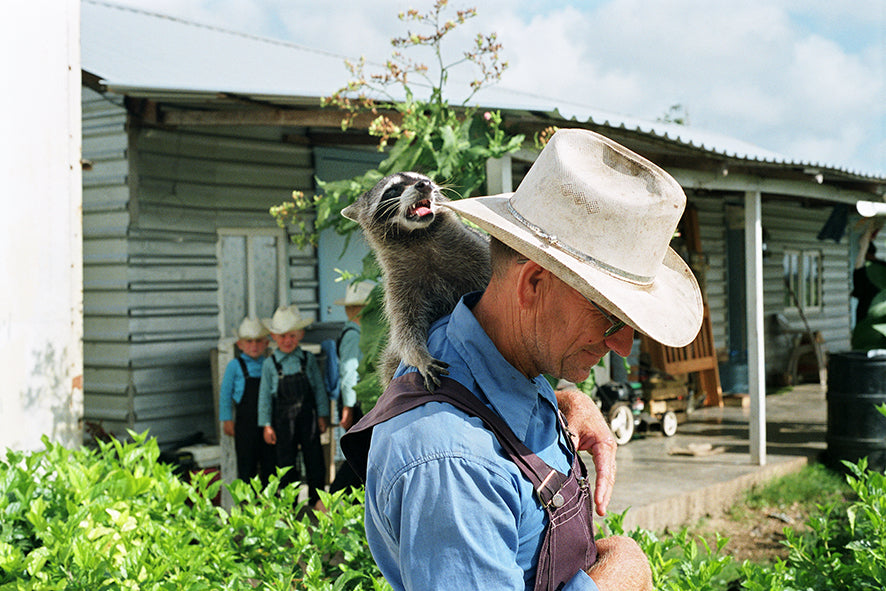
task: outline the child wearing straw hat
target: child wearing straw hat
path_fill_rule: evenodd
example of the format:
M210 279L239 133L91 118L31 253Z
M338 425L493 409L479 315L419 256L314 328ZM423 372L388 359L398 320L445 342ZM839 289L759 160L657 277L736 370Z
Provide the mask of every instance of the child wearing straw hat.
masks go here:
M327 429L329 416L329 402L317 360L313 354L298 346L311 320L303 318L295 305L277 308L272 318L262 320L278 347L263 363L259 392L258 419L266 443L276 447L277 466L291 468L280 482L285 485L299 479L295 468L298 451L301 450L305 468L305 480L308 486L310 506L314 506L320 498L316 491L325 485L324 463L320 435Z
M237 462L237 478L248 480L257 475L261 476L263 484L267 484L267 477L274 472L276 460L273 448L264 441L262 431L258 424L258 398L262 367L268 345L268 331L257 319L245 317L236 331L236 347L241 353L228 362L220 387L219 400L219 417L226 435L234 437Z
M341 414L339 422L335 429L337 450L341 435L363 416L356 396L355 387L359 379L358 369L362 356L360 345L361 332L360 315L366 304L375 283L368 281L362 281L348 285L344 298L338 299L333 303L344 307L348 319L344 325L336 345L339 362L339 375ZM348 463L344 462L337 470L335 478L330 485L330 494L348 487L359 487L361 482Z

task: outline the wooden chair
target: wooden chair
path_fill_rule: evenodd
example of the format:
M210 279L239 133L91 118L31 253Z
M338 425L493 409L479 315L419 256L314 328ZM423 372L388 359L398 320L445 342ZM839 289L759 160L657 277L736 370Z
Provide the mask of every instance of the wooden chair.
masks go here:
M700 389L706 394L705 406L723 406L722 391L719 375L718 361L715 350L709 308L705 304L702 327L695 340L688 345L678 348L668 347L643 336L644 346L650 357L650 362L653 367L671 375L698 373Z

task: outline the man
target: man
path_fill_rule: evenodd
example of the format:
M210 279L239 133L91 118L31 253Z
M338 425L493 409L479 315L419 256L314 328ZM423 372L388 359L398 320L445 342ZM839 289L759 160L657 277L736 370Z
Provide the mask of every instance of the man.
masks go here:
M686 203L681 187L661 169L606 138L585 130L560 130L551 139L514 194L460 200L447 205L491 234L492 277L485 292L465 295L453 312L433 325L427 342L432 355L450 365L441 394L418 394L408 369L402 367L378 405L345 439L372 435L365 466L344 449L359 471L366 467L366 531L372 554L394 589L652 589L648 562L632 539L617 537L593 541L588 486L567 432L559 422L555 395L544 375L576 382L586 379L594 365L610 350L627 356L635 328L670 346L684 346L693 340L702 322L701 292L688 267L668 245ZM603 513L611 487L598 476L595 494L598 513ZM607 440L601 427L584 432L586 446ZM605 425L598 413L588 417L590 425Z

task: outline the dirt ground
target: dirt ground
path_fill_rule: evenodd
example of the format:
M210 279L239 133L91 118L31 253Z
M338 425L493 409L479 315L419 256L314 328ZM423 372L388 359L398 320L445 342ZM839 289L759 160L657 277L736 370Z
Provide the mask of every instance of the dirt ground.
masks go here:
M747 509L738 517L725 512L718 515L709 517L700 522L694 530L709 540L714 540L716 532L729 539L722 553L730 555L739 563L745 560L761 563L772 562L777 558L787 558L788 550L782 543L785 539L783 532L784 528L789 526L795 531L804 531L809 528L806 524L809 514L800 504L796 503L788 507L766 507L758 509Z

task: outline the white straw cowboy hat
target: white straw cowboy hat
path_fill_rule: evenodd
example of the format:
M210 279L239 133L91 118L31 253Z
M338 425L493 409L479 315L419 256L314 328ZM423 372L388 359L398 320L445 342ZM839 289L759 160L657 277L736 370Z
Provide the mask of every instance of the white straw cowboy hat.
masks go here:
M350 284L346 287L345 297L335 300L334 304L342 306L359 306L366 305L369 295L375 284L370 281L363 281Z
M465 199L444 204L506 244L553 272L557 277L640 332L668 346L681 347L693 341L699 331L703 313L701 291L689 267L669 245L684 210L686 198L681 186L665 171L622 146L592 131L564 128L553 135L514 193Z
M303 318L298 310L296 305L278 307L271 319L263 319L262 321L265 327L273 334L284 334L291 331L303 329L311 324L311 320Z
M259 339L268 336L268 331L260 321L254 318L246 317L241 323L235 333L237 339Z

